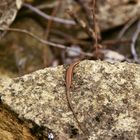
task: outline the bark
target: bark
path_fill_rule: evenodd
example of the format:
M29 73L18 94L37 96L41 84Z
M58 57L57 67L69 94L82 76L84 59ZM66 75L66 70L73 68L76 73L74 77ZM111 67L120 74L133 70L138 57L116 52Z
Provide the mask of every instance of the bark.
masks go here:
M17 123L26 124L26 127L30 130L34 130L36 127L36 136L39 136L45 139L47 139L48 134L52 133L56 140L78 140L78 139L82 140L86 139L91 140L121 140L125 139L129 140L140 139L140 66L135 64L123 63L116 63L112 64L107 62L97 61L93 61L85 60L75 67L74 71L73 80L71 91L71 101L77 117L81 124L85 132L85 134L82 133L78 127L72 113L67 105L65 85L65 73L66 69L62 66L57 67L53 68L48 68L41 70L35 72L18 78L13 79L1 80L0 84L0 88L1 104L6 106L3 110L10 110L9 113L14 112L17 119L22 120ZM3 129L4 132L6 130L0 124L0 129ZM8 117L6 121L11 121ZM1 121L3 119L1 116Z

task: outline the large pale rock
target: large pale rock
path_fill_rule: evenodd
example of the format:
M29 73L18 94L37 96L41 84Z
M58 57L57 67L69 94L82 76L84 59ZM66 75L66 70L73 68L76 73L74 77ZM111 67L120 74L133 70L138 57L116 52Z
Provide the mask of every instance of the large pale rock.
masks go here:
M77 117L84 129L85 135L80 131L70 109L68 107L66 98L65 81L65 68L62 66L40 70L25 76L13 79L6 80L0 82L0 93L2 104L6 105L9 109L16 113L21 120L26 122L27 127L31 128L31 126L28 126L27 122L34 122L32 125L38 124L38 129L42 135L43 138L44 136L47 140L47 134L52 133L55 137L55 139L60 140L74 140L72 139L79 140L78 139L82 140L86 139L91 140L136 140L140 139L140 66L135 64L121 63L117 63L113 64L105 62L97 61L90 61L86 60L81 62L76 67L74 71L73 81L71 93L71 101L74 109L77 114Z

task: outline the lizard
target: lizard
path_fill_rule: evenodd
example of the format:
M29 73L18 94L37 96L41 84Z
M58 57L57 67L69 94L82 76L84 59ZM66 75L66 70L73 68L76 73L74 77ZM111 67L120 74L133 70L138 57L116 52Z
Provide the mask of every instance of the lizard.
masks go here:
M75 112L71 103L70 92L71 85L72 83L73 71L75 66L79 64L80 60L79 60L75 62L74 62L71 64L70 65L67 69L66 72L66 95L68 106L70 109L78 125L78 126L82 132L83 133L85 134L85 132L80 123Z

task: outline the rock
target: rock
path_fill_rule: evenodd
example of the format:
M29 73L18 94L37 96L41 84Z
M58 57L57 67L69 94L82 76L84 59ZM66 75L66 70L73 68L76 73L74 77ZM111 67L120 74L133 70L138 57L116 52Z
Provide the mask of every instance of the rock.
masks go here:
M20 120L26 124L27 128L32 130L36 126L38 131L38 135L41 135L45 140L49 134L53 134L55 139L60 140L79 140L122 140L126 139L129 140L140 139L140 70L140 66L135 64L123 63L116 63L112 64L107 62L97 61L92 61L86 60L81 62L76 67L74 71L73 81L71 91L71 101L75 112L79 121L85 131L85 135L81 132L74 118L72 113L68 107L66 98L65 81L65 70L63 66L52 68L48 68L41 70L35 72L21 77L8 80L7 82L1 81L0 84L2 88L0 88L1 104L6 105L8 110L10 110L16 114ZM30 122L29 127L27 122ZM1 125L0 129L2 129Z
M135 17L139 18L140 16L140 11L139 13L140 5L140 0L110 0L102 1L104 0L99 0L97 1L96 2L96 14L98 23L101 30L102 31L114 28L118 26L122 25L126 23L130 20ZM92 7L92 0L76 0L80 5L83 9L78 11L77 9L77 13L81 14L84 10L86 16L85 19L86 17L91 24L93 21L93 15L91 11L90 10ZM75 5L73 4L73 8L74 7Z
M5 29L9 27L12 23L16 17L18 11L21 7L23 3L23 1L21 0L0 0L0 27L1 29ZM3 32L4 31L0 31L0 38L2 38Z

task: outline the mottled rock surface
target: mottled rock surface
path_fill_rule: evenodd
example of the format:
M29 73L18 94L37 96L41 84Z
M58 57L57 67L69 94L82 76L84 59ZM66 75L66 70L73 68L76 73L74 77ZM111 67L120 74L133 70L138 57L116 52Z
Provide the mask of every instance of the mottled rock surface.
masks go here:
M50 133L54 133L53 134L57 140L79 140L126 140L140 140L140 66L135 64L121 63L115 63L113 64L105 62L97 61L90 61L86 60L81 62L76 67L74 71L73 82L71 92L71 96L72 104L74 109L77 114L78 119L85 130L85 135L80 131L70 109L68 107L66 98L65 81L65 68L62 66L40 70L25 76L0 82L0 88L1 104L6 104L9 108L17 114L20 119L35 122L42 130L43 135L46 136Z

